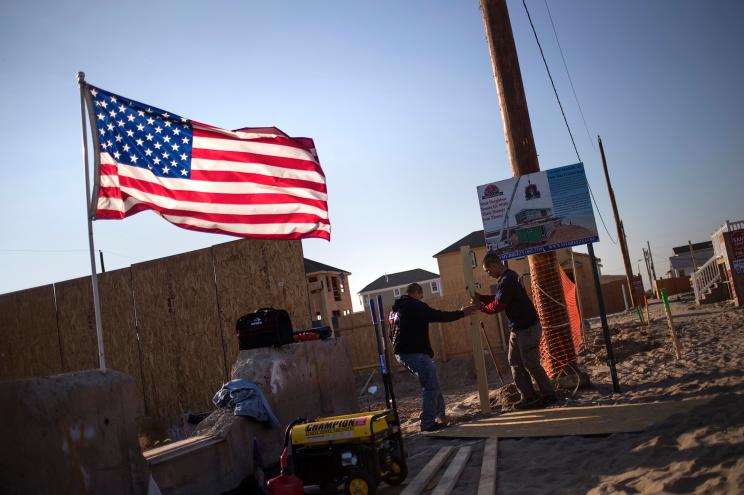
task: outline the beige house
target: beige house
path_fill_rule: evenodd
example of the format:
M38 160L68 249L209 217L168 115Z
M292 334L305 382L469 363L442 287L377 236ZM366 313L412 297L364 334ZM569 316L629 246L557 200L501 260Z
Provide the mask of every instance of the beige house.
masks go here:
M477 291L484 293L491 293L496 280L489 277L482 269L482 261L487 252L484 231L478 230L467 235L434 255L438 263L441 280L441 291L443 296L466 291L460 247L470 246L470 263L474 270L474 279ZM586 318L599 315L598 305L589 254L573 252L573 263L570 249L561 249L556 252L560 266L572 281L578 280L581 309ZM613 292L604 295L608 313L624 310L622 284L613 286ZM526 288L530 289L530 276L527 258L508 259L508 267L521 275ZM601 276L603 288L615 278L625 279L625 276ZM601 260L597 259L598 268L601 275ZM576 276L574 272L574 263L576 268Z
M369 311L369 302L371 297L377 305L377 296L381 295L385 312L389 311L396 299L405 293L408 285L412 283L418 283L422 286L424 293L424 299L428 299L432 297L439 297L441 294L441 280L438 274L421 269L414 269L407 271L383 275L363 288L358 294L364 307L365 311Z
M338 317L348 315L353 311L351 296L348 285L348 278L351 274L350 272L308 259L304 257L304 268L308 286L311 315L314 322L322 322L322 324L337 327L334 322Z

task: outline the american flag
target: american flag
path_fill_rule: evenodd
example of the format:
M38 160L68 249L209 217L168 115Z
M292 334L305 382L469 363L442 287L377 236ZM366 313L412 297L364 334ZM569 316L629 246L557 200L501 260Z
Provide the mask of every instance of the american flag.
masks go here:
M121 219L147 209L154 210L166 220L182 228L242 237L272 239L294 239L317 237L331 240L325 179L312 139L289 137L277 128L246 128L230 131L200 123L86 84L88 105L96 152L96 219Z

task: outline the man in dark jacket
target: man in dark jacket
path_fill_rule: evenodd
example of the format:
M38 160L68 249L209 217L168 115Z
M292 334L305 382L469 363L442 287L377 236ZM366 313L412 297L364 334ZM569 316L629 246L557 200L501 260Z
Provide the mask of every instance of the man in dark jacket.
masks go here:
M515 384L521 395L521 400L514 405L514 409L524 409L543 406L555 402L556 398L554 389L544 369L540 363L539 346L542 331L536 310L519 279L517 273L505 267L496 253L488 253L483 259L483 269L492 277L498 279L495 295L485 295L477 294L483 313L494 314L504 310L510 327L510 333L508 353L508 361L511 368ZM540 394L535 392L531 377L536 381Z
M477 310L477 306L464 307L457 311L442 311L432 308L423 302L423 289L418 283L412 283L407 288L406 293L394 303L390 317L392 343L396 360L417 377L422 388L422 410L420 416L420 426L422 431L433 431L442 427L445 420L445 407L438 380L436 366L432 359L433 353L429 337L429 322L453 322ZM442 422L438 423L437 418Z

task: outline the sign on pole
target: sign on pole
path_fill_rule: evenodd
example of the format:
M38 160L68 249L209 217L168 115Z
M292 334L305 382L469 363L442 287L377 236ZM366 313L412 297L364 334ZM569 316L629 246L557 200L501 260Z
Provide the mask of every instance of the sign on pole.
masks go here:
M502 259L516 258L573 246L597 242L599 239L583 163L578 163L477 186L477 190L488 250L497 252Z

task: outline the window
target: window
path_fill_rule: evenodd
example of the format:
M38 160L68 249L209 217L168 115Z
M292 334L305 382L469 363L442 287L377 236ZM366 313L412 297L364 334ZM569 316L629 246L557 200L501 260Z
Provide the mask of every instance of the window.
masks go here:
M401 291L400 288L395 288L393 289L394 297L399 297L401 295Z
M430 283L432 293L438 293L439 291L438 283L435 281L434 281Z
M336 277L334 277L331 279L334 298L335 301L342 301L341 292L339 288L339 279Z
M477 269L477 262L475 254L475 252L471 251L470 250L471 267L475 269L476 267Z
M313 277L309 277L308 281L311 283L317 282L317 276L311 276Z

